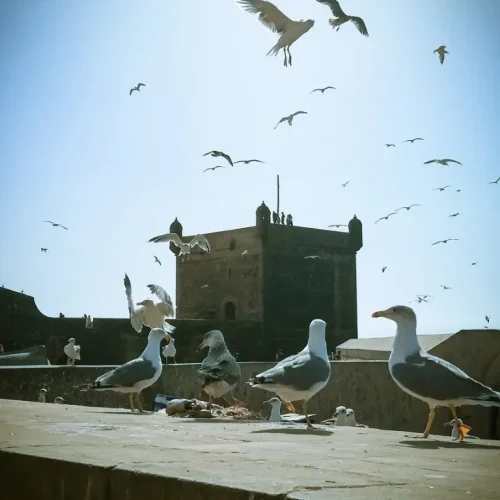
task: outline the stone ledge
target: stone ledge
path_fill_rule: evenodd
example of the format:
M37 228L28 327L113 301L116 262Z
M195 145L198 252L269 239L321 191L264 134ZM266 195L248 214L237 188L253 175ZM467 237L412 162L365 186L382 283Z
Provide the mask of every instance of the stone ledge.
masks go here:
M109 409L0 400L0 470L2 474L2 499L84 500L171 499L183 495L190 500L236 500L301 499L322 500L328 498L352 499L363 498L405 499L430 498L496 498L500 483L498 472L500 446L493 441L454 443L445 438L418 439L405 433L361 428L336 428L310 432L299 426L286 427L261 422L197 421L150 414L144 415Z

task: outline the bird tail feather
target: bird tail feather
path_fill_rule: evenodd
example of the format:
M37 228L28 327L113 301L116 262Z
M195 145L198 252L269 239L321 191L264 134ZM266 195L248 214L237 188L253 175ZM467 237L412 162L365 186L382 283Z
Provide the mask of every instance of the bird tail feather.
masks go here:
M272 55L276 56L283 47L280 45L279 40L269 51L265 56Z

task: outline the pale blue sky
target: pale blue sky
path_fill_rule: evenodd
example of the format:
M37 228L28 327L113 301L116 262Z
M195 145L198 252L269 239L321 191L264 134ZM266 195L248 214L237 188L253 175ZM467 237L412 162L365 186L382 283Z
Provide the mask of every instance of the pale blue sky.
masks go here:
M254 225L255 210L262 200L275 207L275 175L280 173L282 209L293 214L296 225L324 228L329 224L347 222L355 212L364 224L364 248L358 253L358 308L360 337L393 334L392 324L370 319L371 312L399 303L406 304L418 293L435 296L429 304L415 305L421 334L483 327L485 314L491 315L491 327L500 327L500 264L497 255L499 242L500 186L487 184L500 176L498 131L500 108L500 35L496 27L500 6L496 0L342 1L346 13L363 16L371 36L365 39L349 23L335 33L328 24L330 9L312 0L281 0L275 4L293 19L316 19L316 25L292 47L293 67L284 69L281 56L265 57L277 38L253 16L239 9L233 1L109 0L0 0L0 59L2 66L2 92L0 96L0 284L34 296L42 312L48 315L124 317L127 313L122 274L129 273L137 300L147 295L146 283L159 283L175 296L175 263L167 245L146 244L148 238L167 231L175 215L183 223L185 235ZM267 162L201 174L204 168L224 163L200 155L212 149L223 149L235 159L258 158ZM411 202L423 205L375 225L375 219ZM425 160L447 157L459 160L464 166L423 166ZM298 110L308 110L289 127L285 124L272 131L278 119ZM444 43L450 52L442 67L432 51ZM68 232L41 223L46 218L69 226ZM313 88L334 85L338 90L309 95ZM461 241L431 247L435 240L455 237ZM139 93L127 94L140 81L148 85ZM401 141L418 136L426 140L409 145ZM449 184L453 187L440 194L431 189ZM154 253L165 263L160 267L152 262ZM397 144L397 148L384 148L386 142ZM444 293L440 284L453 287Z

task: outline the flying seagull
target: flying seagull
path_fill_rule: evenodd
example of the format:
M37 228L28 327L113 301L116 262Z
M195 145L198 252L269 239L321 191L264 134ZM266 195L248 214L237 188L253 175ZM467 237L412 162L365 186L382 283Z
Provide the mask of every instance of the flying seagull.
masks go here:
M241 163L248 164L252 162L264 163L266 163L262 161L257 159L252 159L250 160L240 160L233 163L236 164Z
M305 256L304 259L321 259L321 257L316 255L312 255L308 256Z
M423 206L419 204L413 204L409 206L404 206L397 209L396 208L396 212L400 210L405 209L408 211L409 210L413 207L418 206Z
M333 224L335 225L330 225L327 227L333 227L338 228L343 227L347 227L347 225L345 224Z
M341 8L337 0L317 0L318 2L323 4L329 6L333 14L334 18L329 20L329 24L334 28L336 27L338 32L341 25L347 22L351 21L356 27L361 34L365 36L369 36L365 23L362 18L359 17L346 15Z
M204 173L209 170L212 170L213 171L219 168L227 168L229 167L221 166L214 166L216 167L211 167L204 170L203 171L202 173Z
M140 395L141 391L152 385L160 378L162 371L162 363L160 353L160 345L163 339L170 340L171 336L159 328L154 328L149 332L147 346L139 357L128 362L100 376L92 383L78 386L82 391L89 390L104 391L111 390L117 392L128 393L132 412L135 412L133 397L136 396L136 400L137 406L140 412L144 412L140 400Z
M157 303L150 299L141 301L134 305L132 297L132 289L129 277L125 274L124 282L131 325L137 333L141 332L144 325L152 329L159 328L169 333L173 333L176 328L165 321L165 317L173 316L174 311L172 301L169 295L163 288L156 285L148 285L150 291L159 297L161 302ZM136 305L142 307L135 308Z
M451 287L443 285L439 285L444 289L442 290L450 290L451 288Z
M375 224L382 220L388 220L389 217L393 215L396 215L396 212L393 212L391 213L386 216L379 218L375 223Z
M156 256L154 256L154 260L155 264L156 262L161 266L162 264L158 257Z
M389 360L389 371L393 379L402 390L428 404L430 409L428 421L423 436L427 439L435 416L435 408L439 406L448 406L454 418L458 421L455 407L465 405L500 406L500 393L495 391L470 377L462 370L450 363L438 357L429 354L420 346L416 332L417 321L415 313L411 308L404 306L394 306L384 311L373 312L372 317L377 318L382 317L393 320L397 326L396 334ZM465 436L465 431L459 428L457 440L462 440Z
M218 330L213 330L206 333L202 342L198 347L197 352L202 349L208 347L209 351L206 357L203 361L198 371L202 379L202 387L209 397L209 407L210 409L213 397L217 398L222 396L231 391L240 380L241 376L241 370L239 365L227 348L222 332Z
M410 301L411 302L417 302L419 304L423 302L428 303L428 300L425 299L425 297L421 297L417 296L418 297L414 300Z
M277 128L280 123L287 121L290 127L292 124L293 119L296 115L303 114L307 114L307 112L303 111L298 111L288 116L281 118L280 120L274 128L275 129Z
M395 144L390 143L386 143L385 146L389 148L390 147L396 147Z
M435 190L443 191L447 188L451 186L448 185L447 186L435 188L432 190L434 190L437 191Z
M387 266L385 266L381 268L382 273L386 273L385 272L387 268Z
M450 162L456 163L460 165L462 165L461 163L455 160L451 159L432 159L434 160L430 160L423 163L426 164L428 164L435 163L446 166L450 166L447 164Z
M205 252L210 253L211 251L211 247L207 239L203 235L199 234L195 235L190 242L186 243L182 241L180 237L175 233L168 233L161 235L157 236L150 239L149 242L153 242L157 243L162 242L171 242L175 244L180 250L179 256L183 259L191 254L191 248L197 245Z
M441 45L436 49L432 52L435 54L437 53L439 57L439 60L442 66L443 62L444 64L445 54L449 54L450 53L446 50L446 46L445 45Z
M454 213L448 216L449 217L455 217L459 215L461 213Z
M449 241L458 241L458 239L452 238L448 238L450 239L440 240L439 241L432 243L432 245L430 246L436 245L440 243L447 243Z
M485 315L485 320L488 324L490 321L490 319L488 315Z
M138 83L136 87L133 87L130 91L129 95L132 95L133 90L134 91L138 91L138 92L140 91L140 87L142 86L146 86L146 85L142 83Z
M46 253L48 250L48 248L46 248L42 247L41 249L41 253L42 252Z
M237 0L237 2L243 10L253 14L258 14L259 21L270 30L280 35L278 41L269 51L266 55L272 54L276 56L282 48L285 56L284 61L284 66L292 65L292 57L290 51L290 46L314 26L314 20L298 21L292 21L272 3L264 0ZM287 58L287 50L288 52L288 61Z
M213 157L222 157L227 160L230 165L233 166L233 162L230 156L227 154L223 152L214 150L206 153L203 156L211 155Z
M42 222L49 223L54 227L61 227L63 229L68 230L68 228L61 224L50 221L44 221Z
M311 94L315 92L319 91L323 94L326 90L331 89L336 89L335 87L331 86L326 86L328 87L314 89L314 90L309 93Z
M326 386L330 377L331 370L325 338L326 323L322 320L316 319L310 323L307 346L297 354L285 358L272 368L257 375L248 382L252 387L274 392L287 404L290 411L294 411L291 401L302 400L308 429L314 429L309 419L307 409L307 403L309 399Z
M348 182L342 183L343 188L344 187L346 187L346 185L351 181L346 181Z
M473 266L477 265L477 262L472 262L471 265Z
M494 181L488 183L490 184L496 184L500 181L500 177L499 177Z
M415 141L420 140L424 140L423 138L417 137L418 138L410 139L403 141L405 143L409 142L413 144Z

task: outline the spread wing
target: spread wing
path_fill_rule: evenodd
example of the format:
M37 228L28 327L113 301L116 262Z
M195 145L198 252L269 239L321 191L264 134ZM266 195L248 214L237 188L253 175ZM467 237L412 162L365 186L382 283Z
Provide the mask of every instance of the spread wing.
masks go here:
M365 36L368 36L368 32L365 23L363 19L359 17L354 16L349 18L356 27L361 34Z
M133 328L137 333L141 333L143 326L143 308L135 309L132 297L132 292L131 283L129 278L127 274L125 274L124 282L127 300L130 320Z
M346 17L346 15L341 8L338 1L336 0L316 0L319 2L331 8L332 14L336 17Z
M206 252L210 253L211 251L211 247L208 241L203 235L199 234L195 235L189 244L192 249L195 245L197 245L203 250Z
M168 233L154 237L147 241L156 243L163 242L170 242L174 243L177 247L181 247L183 243L179 236L175 233Z
M292 114L293 117L300 114L307 114L307 112L303 111L298 111Z
M160 286L152 284L148 285L147 285L150 291L158 297L161 301L163 303L172 305L172 300L170 296L166 291L165 289Z
M455 160L451 159L443 159L444 162L451 162L456 163L462 165L461 163Z
M242 9L253 14L258 14L259 21L270 30L276 33L282 34L284 31L287 24L292 21L273 4L270 2L262 0L236 0Z
M424 164L428 164L433 163L437 161L436 159L432 160L431 160L424 162Z
M141 86L146 86L146 85L142 83L138 83L137 87L139 88Z
M287 118L289 117L284 117L282 118L281 118L274 128L275 130L279 124L289 119Z

